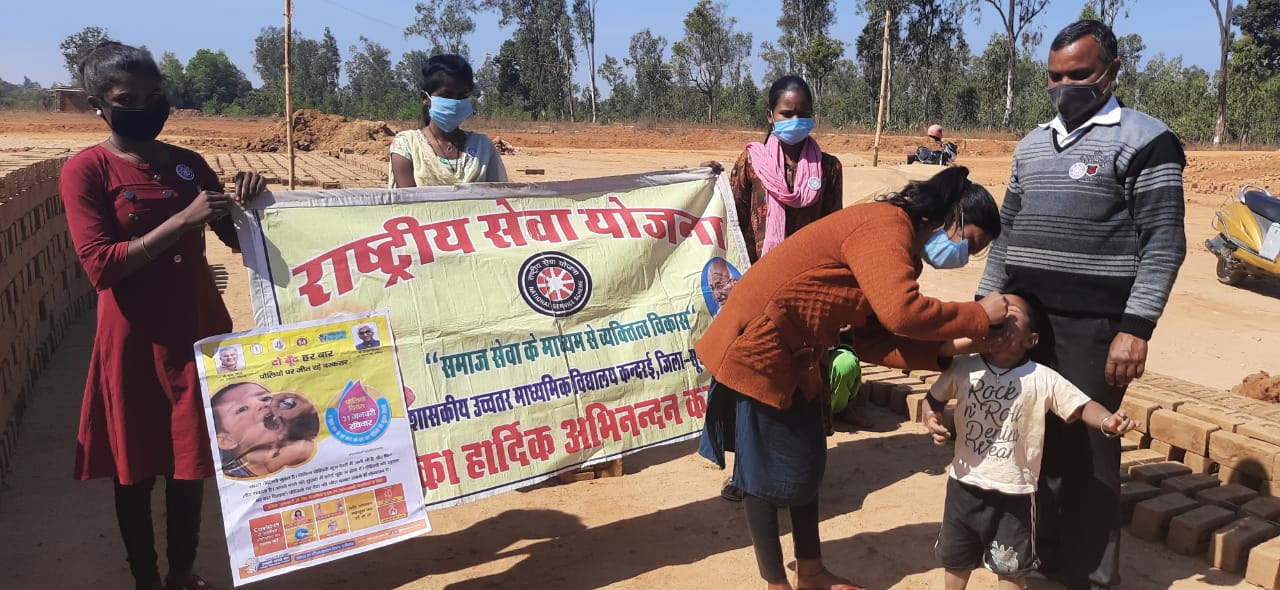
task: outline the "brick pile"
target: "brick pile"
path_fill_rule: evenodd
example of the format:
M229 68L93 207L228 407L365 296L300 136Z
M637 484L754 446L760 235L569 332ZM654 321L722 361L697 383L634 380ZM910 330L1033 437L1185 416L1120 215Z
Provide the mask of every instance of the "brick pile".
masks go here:
M308 152L295 155L295 187L331 189L354 188L385 188L388 180L388 165L386 159L340 151L326 152ZM274 153L235 153L206 156L206 160L228 190L232 190L234 175L241 170L252 170L261 172L270 184L286 185L288 181L288 154Z
M17 439L17 430L29 401L34 384L71 324L95 304L94 293L75 256L56 182L65 158L55 158L31 163L29 159L13 160L0 155L0 481L9 470Z
M1164 544L1172 551L1186 555L1200 555L1213 567L1244 575L1249 582L1270 590L1280 590L1280 406L1162 375L1149 374L1130 385L1122 406L1130 416L1143 421L1143 428L1126 435L1122 443L1122 514L1135 537ZM860 398L920 422L925 395L938 374L930 372L905 372L872 365L863 366L864 386ZM943 414L944 423L954 432L954 399Z

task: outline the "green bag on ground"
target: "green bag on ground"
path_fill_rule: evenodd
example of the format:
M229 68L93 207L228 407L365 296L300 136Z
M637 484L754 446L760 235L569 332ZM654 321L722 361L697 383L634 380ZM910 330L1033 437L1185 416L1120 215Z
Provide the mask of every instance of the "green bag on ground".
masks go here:
M840 413L846 409L850 401L856 397L862 385L862 374L859 359L851 348L844 346L837 346L830 351L830 367L829 381L832 394L832 407L833 413Z

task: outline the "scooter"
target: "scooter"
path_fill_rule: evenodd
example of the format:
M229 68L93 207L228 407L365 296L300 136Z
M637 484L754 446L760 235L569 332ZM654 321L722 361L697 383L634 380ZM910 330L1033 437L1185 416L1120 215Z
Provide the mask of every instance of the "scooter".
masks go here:
M955 143L948 142L943 145L941 149L934 150L924 146L919 146L915 154L908 154L907 163L910 164L917 162L934 165L947 166L951 165L955 160L957 155L958 149Z
M1280 278L1280 199L1270 194L1266 189L1252 185L1245 185L1239 189L1234 199L1229 199L1215 215L1212 225L1219 234L1206 242L1206 247L1218 257L1216 276L1222 284L1238 285L1247 278Z

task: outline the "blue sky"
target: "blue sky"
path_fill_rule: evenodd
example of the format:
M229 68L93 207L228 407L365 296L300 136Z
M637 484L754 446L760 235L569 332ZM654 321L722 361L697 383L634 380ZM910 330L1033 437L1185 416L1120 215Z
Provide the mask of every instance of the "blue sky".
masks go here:
M253 40L263 26L283 23L283 0L226 0L208 3L123 0L6 0L0 27L0 79L19 83L25 75L45 85L69 80L57 45L63 38L89 25L106 27L112 37L131 44L144 44L157 53L173 50L184 63L198 48L223 49L256 85L260 81L253 69ZM334 31L346 60L349 48L363 35L388 47L395 59L406 50L426 48L423 38L404 38L402 29L415 19L414 0L295 0L294 28L315 39L327 25ZM1212 10L1205 0L1131 0L1130 16L1116 21L1117 34L1141 33L1148 48L1143 58L1160 53L1183 56L1184 62L1215 71L1217 63L1217 31ZM674 42L683 36L683 18L697 0L599 0L598 10L597 61L607 55L625 56L631 35L646 27ZM759 42L777 40L776 22L781 4L776 0L733 0L728 3L740 29L754 34L753 71L758 82L765 68L758 57ZM477 16L477 30L469 39L472 60L478 68L486 53L494 53L512 31L499 28L495 14L483 13ZM1077 17L1085 0L1052 0L1041 21L1047 38ZM854 0L837 0L838 17L832 35L848 43L847 54L866 20L856 13ZM985 1L979 22L970 15L964 28L973 51L980 52L1000 23ZM585 65L580 68L579 79L585 79Z

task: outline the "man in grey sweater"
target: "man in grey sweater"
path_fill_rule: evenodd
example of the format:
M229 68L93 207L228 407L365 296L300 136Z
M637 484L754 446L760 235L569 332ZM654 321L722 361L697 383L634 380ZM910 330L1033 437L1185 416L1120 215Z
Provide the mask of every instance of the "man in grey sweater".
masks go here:
M1120 63L1115 35L1101 22L1085 20L1068 25L1052 42L1048 65L1048 91L1060 116L1028 133L1015 149L1011 176L1001 214L1004 230L992 248L978 295L994 292L1021 293L1047 316L1034 359L1053 368L1110 411L1118 410L1128 384L1143 374L1149 340L1165 305L1186 252L1182 174L1186 162L1180 140L1165 124L1145 114L1119 106L1112 93ZM1079 423L1066 424L1051 416L1047 425L1039 492L1036 499L1037 541L1043 573L1064 583L1069 590L1110 587L1119 584L1119 440Z

